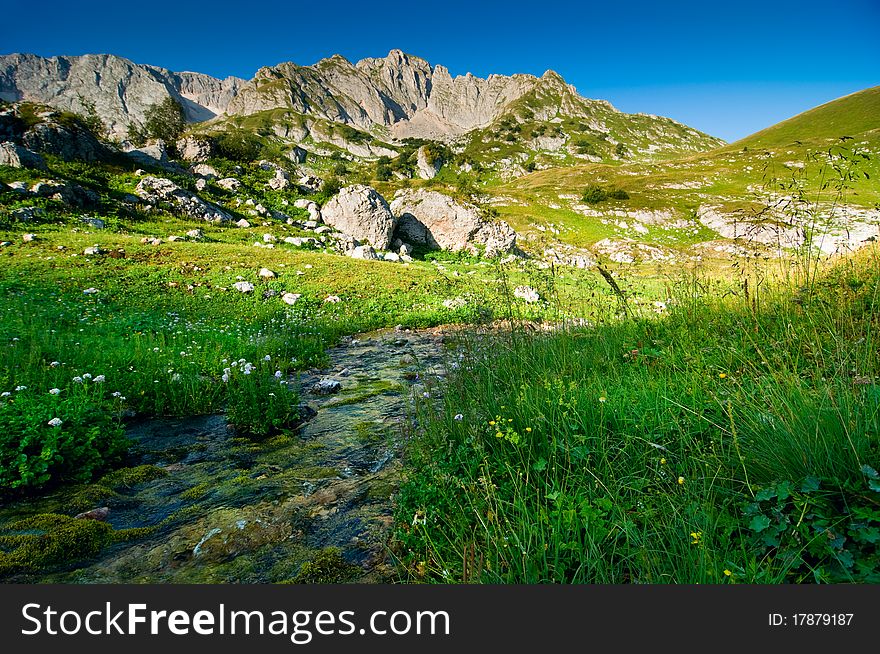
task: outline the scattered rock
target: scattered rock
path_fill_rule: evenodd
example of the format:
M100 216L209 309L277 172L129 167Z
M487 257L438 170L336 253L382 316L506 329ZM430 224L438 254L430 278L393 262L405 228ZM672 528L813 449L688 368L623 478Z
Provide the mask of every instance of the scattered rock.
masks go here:
M201 229L193 229L186 232L186 236L191 239L196 240L201 240L204 238L204 234Z
M220 174L213 166L203 163L199 163L189 168L193 174L206 179L215 179L219 178Z
M238 227L244 228L248 228L252 226L251 225L246 219L241 219L235 223Z
M36 234L30 233L26 233L22 235L22 240L26 243L30 242L34 242L37 238Z
M241 188L242 184L239 180L233 177L224 178L220 179L215 183L220 187L228 191L235 192Z
M287 189L290 185L289 176L287 172L280 168L276 168L274 177L266 185L273 190L282 190Z
M10 217L15 220L22 222L29 222L40 217L44 217L46 213L44 209L40 207L29 206L27 207L20 207L15 209L10 212Z
M97 244L93 246L88 247L83 250L83 254L86 256L99 256L104 254L104 250Z
M289 305L293 305L301 298L301 294L289 293L285 293L281 298L284 303Z
M347 253L352 258L368 260L378 260L379 257L371 246L367 245L361 245L354 248Z
M262 239L264 243L275 243L277 240L275 236L269 233L264 233Z
M101 219L92 217L87 217L82 219L83 223L95 229L105 229L106 225L105 221Z
M540 301L540 296L536 290L529 286L523 285L516 287L513 292L514 297L521 299L528 303L534 303Z
M263 279L272 279L276 278L276 273L275 273L269 269L264 267L259 270L258 276Z
M136 195L151 204L162 203L169 205L187 217L212 222L222 222L232 220L232 216L227 212L219 207L203 200L192 193L181 188L169 179L147 176L140 181L135 190Z

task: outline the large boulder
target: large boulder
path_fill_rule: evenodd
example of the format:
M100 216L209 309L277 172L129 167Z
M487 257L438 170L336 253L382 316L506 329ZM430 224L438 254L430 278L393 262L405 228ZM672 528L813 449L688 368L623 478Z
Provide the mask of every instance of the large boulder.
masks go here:
M478 207L468 203L461 203L442 193L418 189L398 191L390 207L394 215L398 217L396 237L405 242L430 248L457 251L464 249L477 253L481 247L486 256L492 257L513 250L516 244L516 232L504 221L489 221L482 216Z
M165 143L162 139L158 139L143 146L127 150L125 154L138 163L145 166L160 167L170 171L181 172L183 171L171 160Z
M43 170L47 169L44 159L38 154L28 149L11 142L2 142L0 145L0 165L9 166L15 168L30 168Z
M136 195L151 204L163 204L170 205L173 210L188 217L211 222L224 222L232 220L233 216L219 207L203 200L194 194L178 186L169 179L147 176L140 181L135 190Z
M104 145L90 132L81 128L71 128L52 122L45 122L34 125L24 133L21 140L23 145L34 151L52 154L66 161L105 161L110 159L113 154L109 147Z
M340 190L338 194L329 200L321 210L321 217L325 223L359 240L367 241L374 247L381 250L387 250L391 243L395 227L395 220L387 202L375 189L362 185L353 185Z

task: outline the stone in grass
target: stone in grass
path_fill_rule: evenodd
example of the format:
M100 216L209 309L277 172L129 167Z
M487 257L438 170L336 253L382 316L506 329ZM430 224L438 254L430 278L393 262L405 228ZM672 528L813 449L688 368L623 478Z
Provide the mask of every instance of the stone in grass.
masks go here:
M104 252L100 246L96 244L96 245L89 247L85 248L83 252L84 256L98 256L104 254Z
M322 379L314 384L311 389L311 393L319 395L327 395L336 393L340 391L343 385L339 381L331 379Z
M267 268L264 267L259 270L258 275L260 278L268 280L269 279L273 279L276 277L276 273Z
M237 290L242 293L252 293L255 288L253 284L249 282L245 281L239 281L232 285Z
M521 299L528 303L534 303L540 301L540 296L536 290L529 286L522 285L524 286L517 286L513 292L514 297Z
M22 240L26 243L30 242L34 242L37 238L36 234L30 233L26 233L22 235Z
M289 305L294 305L300 298L302 294L289 293L285 293L281 298L283 302Z

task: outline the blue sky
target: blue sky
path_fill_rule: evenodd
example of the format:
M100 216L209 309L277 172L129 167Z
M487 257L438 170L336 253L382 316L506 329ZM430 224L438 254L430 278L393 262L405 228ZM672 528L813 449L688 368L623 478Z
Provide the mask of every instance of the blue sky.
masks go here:
M214 0L198 3L158 0L145 3L41 0L3 0L0 53L32 52L40 55L110 53L176 70L193 70L219 76L234 75L250 78L258 67L289 61L307 65L338 52L353 61L368 56L382 56L395 47L448 67L453 74L530 73L539 75L549 68L558 71L585 96L610 100L621 110L665 115L727 140L734 140L818 104L880 82L880 0L747 0L735 3L685 0L680 2L529 2L482 0L431 2L414 0L248 3Z

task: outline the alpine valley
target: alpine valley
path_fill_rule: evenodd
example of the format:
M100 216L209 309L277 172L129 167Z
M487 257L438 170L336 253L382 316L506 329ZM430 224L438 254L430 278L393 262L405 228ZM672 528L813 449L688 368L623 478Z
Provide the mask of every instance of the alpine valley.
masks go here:
M394 49L386 57L350 62L338 54L311 65L286 63L260 68L251 80L172 71L110 55L0 55L0 504L0 579L21 582L222 582L755 583L879 581L880 325L880 182L880 86L849 94L731 144L663 116L623 113L603 99L588 99L556 73L453 77L446 68Z

